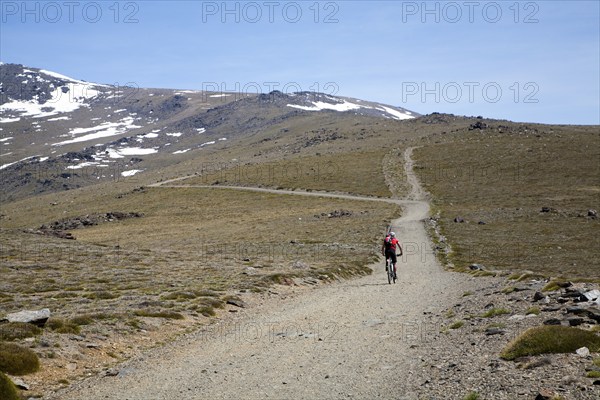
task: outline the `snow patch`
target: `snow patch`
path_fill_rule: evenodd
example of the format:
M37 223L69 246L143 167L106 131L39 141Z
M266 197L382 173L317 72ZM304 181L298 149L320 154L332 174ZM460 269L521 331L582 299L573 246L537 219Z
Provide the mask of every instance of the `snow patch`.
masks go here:
M31 156L24 158L20 160L10 163L5 164L1 166L0 165L0 170L2 170L10 166L27 160L39 156Z
M179 150L172 153L173 154L182 154L187 152L191 150L191 149L188 148L188 149L183 150Z
M130 117L126 117L120 121L114 123L106 122L97 126L88 128L74 128L69 133L72 137L79 134L98 131L98 132L85 135L61 142L53 144L53 146L60 146L68 144L83 142L100 138L108 137L124 133L129 130L142 127L133 124L134 120Z
M121 175L124 177L129 177L133 176L138 173L143 172L143 170L139 170L135 169L133 170L129 170L121 172Z
M16 118L0 118L0 123L7 123L16 122L20 121L20 118L18 117Z

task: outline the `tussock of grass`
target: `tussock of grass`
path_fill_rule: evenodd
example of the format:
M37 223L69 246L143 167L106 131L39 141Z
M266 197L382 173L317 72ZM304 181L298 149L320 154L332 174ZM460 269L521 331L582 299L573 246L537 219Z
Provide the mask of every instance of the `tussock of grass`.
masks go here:
M464 396L464 400L476 400L480 399L480 395L476 392L470 392L465 398Z
M35 336L41 334L42 330L36 326L32 324L20 322L11 322L7 323L0 324L0 340L11 341L17 339L22 339Z
M60 318L51 318L46 322L46 327L58 333L63 334L79 334L81 329L78 325L70 321L66 321Z
M142 310L138 310L133 313L137 316L144 317L158 318L173 319L180 320L185 319L183 315L179 313L171 311L154 311Z
M486 318L491 318L497 316L506 314L510 314L510 311L504 308L493 308L481 315L481 317Z
M539 315L541 311L539 307L535 306L532 306L527 310L525 314L527 315L531 314L535 315Z
M561 286L560 287L559 281L550 281L542 288L542 292L549 292L556 291L560 290Z
M24 375L38 371L40 366L38 356L31 350L17 345L13 343L0 342L0 372L2 372L14 375Z
M69 320L69 323L80 326L93 324L94 320L94 316L90 315L82 315L80 316L74 317Z
M508 294L513 293L516 289L516 287L512 286L508 287L506 287L501 290L502 293L504 294Z
M600 378L600 371L590 371L585 375L589 378Z
M473 295L474 294L470 291L465 291L467 292L464 292L462 296L465 297Z
M596 358L593 360L593 364L598 367L600 367L600 358Z
M0 372L0 398L4 400L20 400L17 389L13 383L4 373Z
M449 326L449 329L458 329L464 326L464 321L457 321L453 323Z
M560 326L542 326L529 329L522 334L506 346L502 352L500 357L506 360L513 360L519 357L526 356L533 356L541 354L560 353L570 353L584 346L589 348L593 352L600 351L600 337L594 333L577 328Z
M445 317L449 319L454 317L456 315L454 311L455 310L450 309L445 313Z

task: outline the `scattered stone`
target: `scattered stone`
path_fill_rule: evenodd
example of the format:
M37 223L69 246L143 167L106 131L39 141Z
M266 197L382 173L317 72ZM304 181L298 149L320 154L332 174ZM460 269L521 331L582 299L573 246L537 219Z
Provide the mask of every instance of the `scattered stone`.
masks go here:
M541 309L541 311L546 312L555 312L560 310L562 308L559 306L549 306Z
M480 221L479 220L478 225L486 225L486 222L484 221Z
M541 210L542 213L556 213L558 210L554 208L548 207L542 207Z
M535 400L551 400L555 395L556 394L552 391L545 389L541 389L543 390L540 390L535 398Z
M542 293L538 291L539 292L535 292L533 299L534 302L540 301L541 300L547 297Z
M509 320L520 321L525 319L526 317L525 315L515 314L508 318Z
M583 293L582 297L586 299L583 301L594 301L600 298L600 290L595 289L584 293Z
M458 216L456 217L455 217L453 221L456 223L464 223L465 221L462 217Z
M567 322L568 322L571 327L582 325L584 323L584 319L580 317L569 317L571 318L567 318Z
M296 261L292 264L292 268L297 269L308 269L309 267L310 266L301 261Z
M31 311L25 310L15 313L7 314L5 318L8 322L19 322L30 323L42 328L50 317L51 313L49 309L45 308L45 309Z
M556 318L552 318L543 322L544 325L561 325L561 320Z
M590 354L590 352L588 348L587 347L583 347L576 350L576 354L577 354L582 357L588 357Z
M486 329L485 334L488 336L496 335L505 333L505 331L499 328L492 327Z
M475 122L477 123L472 124L469 126L469 130L474 130L478 129L479 130L483 130L488 128L488 126L487 124L480 121Z
M86 346L87 348L96 349L100 348L101 346L100 344L94 343L87 343Z
M587 214L588 216L593 218L597 218L597 211L593 209L589 209L587 212Z
M480 271L485 270L485 267L483 265L479 264L472 264L469 266L470 270L475 271Z
M69 363L67 364L66 364L65 368L70 371L74 371L76 370L78 366L77 367L77 363Z
M239 299L234 298L226 300L226 303L240 308L244 308L246 307L246 303L243 300Z
M9 375L9 377L10 379L17 388L22 390L27 391L30 389L30 386L24 381L20 378Z

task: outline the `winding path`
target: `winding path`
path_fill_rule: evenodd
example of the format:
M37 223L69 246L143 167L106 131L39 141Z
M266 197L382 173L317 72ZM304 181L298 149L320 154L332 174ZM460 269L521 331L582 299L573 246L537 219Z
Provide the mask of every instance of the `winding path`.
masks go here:
M231 316L208 330L147 354L142 358L127 363L119 376L91 378L59 395L61 399L127 399L131 400L190 399L328 399L354 398L417 399L424 379L419 353L439 331L430 318L431 313L440 313L465 290L460 274L445 273L434 256L422 221L430 211L418 181L412 171L411 148L404 153L408 177L412 190L408 201L318 193L247 188L219 188L233 190L244 190L389 202L403 205L405 209L402 217L392 222L405 250L399 266L399 284L388 286L382 263L373 265L374 273L369 276L297 292L278 301L266 301ZM174 187L170 181L156 187Z

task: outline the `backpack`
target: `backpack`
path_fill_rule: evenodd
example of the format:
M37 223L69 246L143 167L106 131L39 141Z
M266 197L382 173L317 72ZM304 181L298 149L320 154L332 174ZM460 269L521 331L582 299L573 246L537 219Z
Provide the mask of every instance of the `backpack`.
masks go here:
M384 240L384 244L386 252L387 251L392 249L392 240L391 236L386 236Z

